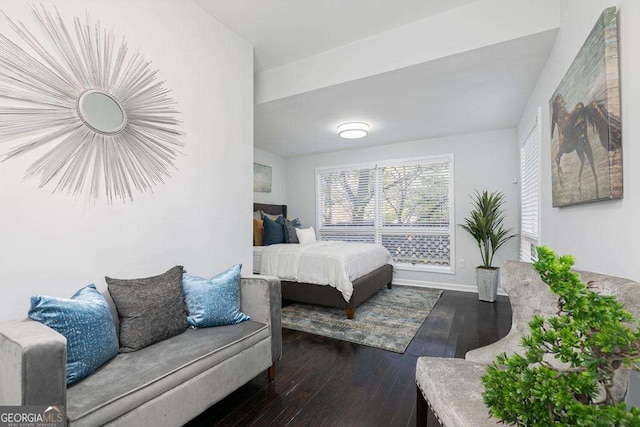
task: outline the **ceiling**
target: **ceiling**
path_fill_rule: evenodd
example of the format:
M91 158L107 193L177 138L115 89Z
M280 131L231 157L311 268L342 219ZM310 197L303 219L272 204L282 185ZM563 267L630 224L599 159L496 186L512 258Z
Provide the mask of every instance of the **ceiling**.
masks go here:
M195 0L202 8L253 45L255 54L255 71L259 72L304 58L369 36L477 1L472 0L308 0Z
M515 127L547 59L558 30L544 32L405 68L257 105L255 113L255 146L284 157L290 157L430 138L441 136ZM336 126L347 121L363 121L370 124L370 135L358 140L346 140L337 136Z

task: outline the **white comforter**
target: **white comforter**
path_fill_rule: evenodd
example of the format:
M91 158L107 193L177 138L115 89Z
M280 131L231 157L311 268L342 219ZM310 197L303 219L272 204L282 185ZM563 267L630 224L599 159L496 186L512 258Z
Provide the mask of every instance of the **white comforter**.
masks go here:
M352 281L386 264L392 264L393 260L387 249L380 245L365 243L329 241L321 241L307 244L280 244L263 247L260 270L260 274L278 277L283 280L333 286L341 292L346 302L352 297L353 289Z

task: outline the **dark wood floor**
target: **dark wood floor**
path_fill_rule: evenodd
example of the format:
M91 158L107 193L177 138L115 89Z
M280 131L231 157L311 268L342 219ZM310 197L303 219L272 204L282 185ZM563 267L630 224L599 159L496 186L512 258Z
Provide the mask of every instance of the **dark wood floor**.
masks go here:
M276 380L268 384L266 372L253 380L190 422L188 426L326 426L415 426L416 412L415 363L419 356L463 357L467 351L493 342L507 334L511 325L511 310L507 297L500 297L494 304L478 301L477 294L445 291L404 354L400 354L360 345L287 329L283 329L283 359L276 364Z

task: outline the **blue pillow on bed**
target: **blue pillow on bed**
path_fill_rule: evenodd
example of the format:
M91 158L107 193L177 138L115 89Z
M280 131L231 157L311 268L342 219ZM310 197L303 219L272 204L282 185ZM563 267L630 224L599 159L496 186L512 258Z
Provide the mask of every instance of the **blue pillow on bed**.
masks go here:
M276 221L271 220L268 216L264 216L263 229L263 246L275 244L287 243L288 239L288 234L287 236L284 217L280 216L278 218Z
M208 280L204 278L184 274L182 281L185 300L188 312L187 322L190 327L201 328L238 324L251 318L240 311L240 298L241 264L237 264Z

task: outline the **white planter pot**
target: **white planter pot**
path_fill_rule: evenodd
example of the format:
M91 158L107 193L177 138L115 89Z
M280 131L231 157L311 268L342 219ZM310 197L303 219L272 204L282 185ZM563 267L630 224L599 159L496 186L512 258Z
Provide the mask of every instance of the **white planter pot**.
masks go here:
M479 298L481 301L494 302L497 296L497 290L499 278L499 268L489 269L478 267L476 269L476 275Z

